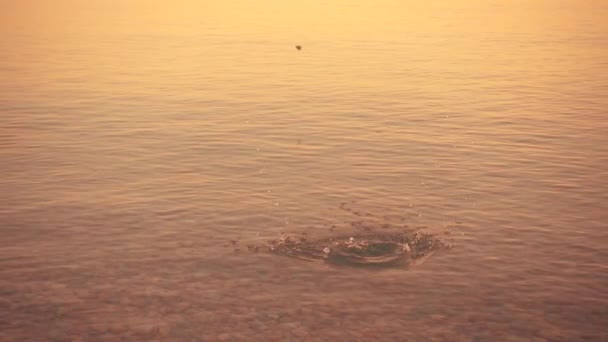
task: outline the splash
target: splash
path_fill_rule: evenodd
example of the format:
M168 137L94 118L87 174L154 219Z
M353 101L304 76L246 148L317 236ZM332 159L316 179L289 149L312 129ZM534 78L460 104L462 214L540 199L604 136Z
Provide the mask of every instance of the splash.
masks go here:
M308 261L321 262L337 265L361 267L402 267L411 265L420 264L439 250L452 248L452 244L446 241L445 236L452 234L448 232L439 233L427 231L426 226L411 228L403 222L412 218L412 212L404 216L395 217L381 216L363 211L354 209L352 203L342 203L339 208L358 218L353 221L344 221L351 233L337 233L345 228L334 225L328 226L327 236L311 238L304 232L297 234L282 234L280 238L266 241L261 244L250 244L246 247L252 253L264 252ZM238 241L232 241L233 245L237 245ZM237 247L235 251L241 250Z
M418 231L382 233L340 236L310 240L301 236L286 236L276 240L269 241L266 247L268 252L275 254L311 261L320 261L339 265L362 266L403 266L421 262L438 250L450 246L432 234Z

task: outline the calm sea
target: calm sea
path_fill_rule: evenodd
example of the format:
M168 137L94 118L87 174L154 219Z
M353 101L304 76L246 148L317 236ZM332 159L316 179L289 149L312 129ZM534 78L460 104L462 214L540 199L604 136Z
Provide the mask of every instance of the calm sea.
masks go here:
M608 23L608 4L604 1L329 0L293 1L105 1L0 1L0 341L84 340L244 340L543 341L608 340ZM399 222L448 235L455 246L410 269L370 270L330 266L261 253L247 253L245 246L292 233L326 236L350 233L351 223L366 213L377 224ZM339 209L344 202L359 215Z

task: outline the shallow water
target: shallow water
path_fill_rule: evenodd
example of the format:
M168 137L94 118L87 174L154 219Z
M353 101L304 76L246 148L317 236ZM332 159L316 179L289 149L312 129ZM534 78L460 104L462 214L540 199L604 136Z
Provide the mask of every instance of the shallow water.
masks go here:
M239 0L220 5L207 1L124 1L118 5L96 0L80 4L64 1L0 2L0 123L0 340L134 340L502 340L608 340L608 146L608 6L602 1L382 1L291 2ZM331 266L261 253L235 252L225 244L262 243L286 233L326 236L348 234L362 218L379 226L396 222L450 235L455 248L432 256L424 264L407 269L364 270Z

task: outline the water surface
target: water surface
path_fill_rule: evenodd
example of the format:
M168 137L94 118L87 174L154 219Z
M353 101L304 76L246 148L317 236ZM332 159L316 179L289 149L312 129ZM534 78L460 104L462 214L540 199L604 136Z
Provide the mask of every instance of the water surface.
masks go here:
M608 340L608 170L608 24L608 6L602 1L344 1L233 1L221 5L211 1L88 1L83 4L65 1L0 1L0 191L0 340L128 339L191 340L565 340ZM227 241L236 240L242 245L277 238L282 232L325 236L348 233L359 216L340 209L341 203L373 216L376 223L397 222L452 234L454 248L410 269L361 270L331 266L265 254L236 253Z

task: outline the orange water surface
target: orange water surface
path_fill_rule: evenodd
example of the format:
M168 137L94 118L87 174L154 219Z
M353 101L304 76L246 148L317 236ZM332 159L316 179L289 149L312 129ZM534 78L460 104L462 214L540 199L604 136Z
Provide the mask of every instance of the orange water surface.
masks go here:
M126 340L197 341L549 341L608 340L608 7L607 1L491 0L255 0L123 0L0 0L0 341ZM348 234L361 217L379 227L397 222L447 235L455 246L414 267L377 270L338 267L261 253L251 254L244 248L289 233L323 237Z

